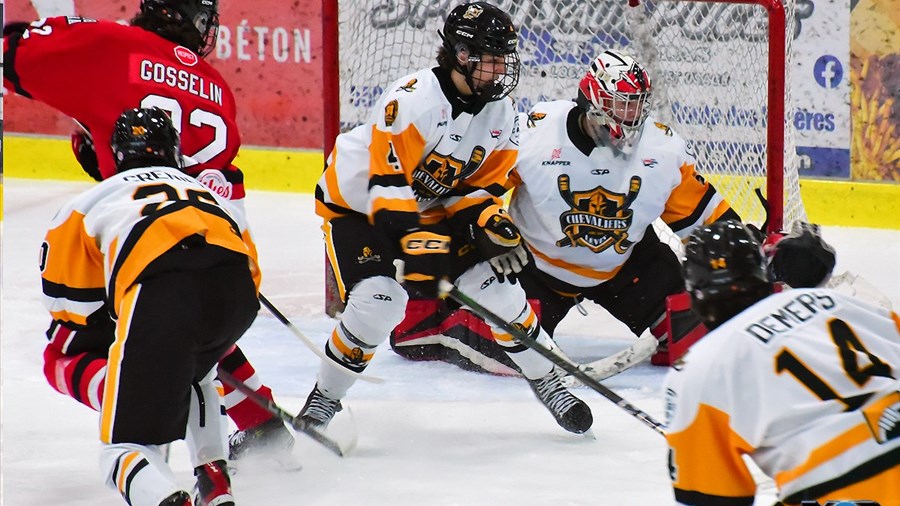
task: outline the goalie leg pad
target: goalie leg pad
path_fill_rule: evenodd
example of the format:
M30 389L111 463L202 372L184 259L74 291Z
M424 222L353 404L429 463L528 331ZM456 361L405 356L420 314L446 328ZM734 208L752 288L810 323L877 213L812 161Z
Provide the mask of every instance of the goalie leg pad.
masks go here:
M403 320L408 300L408 296L403 287L392 278L383 275L364 279L355 285L349 293L346 308L340 321L333 331L324 351L330 360L347 369L357 372L364 370L373 356L376 348L389 337L392 330ZM356 379L335 369L327 364L323 364L318 375L318 388L332 399L341 399Z
M503 350L494 340L490 327L482 320L467 310L462 309L450 310L445 300L415 299L408 302L405 320L396 328L391 337L391 345L396 353L410 360L423 361L432 361L439 360L456 365L466 370L502 375L518 375L518 368Z
M690 297L687 291L667 297L666 301L667 307L664 321L652 329L653 333L660 339L663 349L651 358L652 365L670 366L686 353L688 349L708 332L699 317L691 310Z

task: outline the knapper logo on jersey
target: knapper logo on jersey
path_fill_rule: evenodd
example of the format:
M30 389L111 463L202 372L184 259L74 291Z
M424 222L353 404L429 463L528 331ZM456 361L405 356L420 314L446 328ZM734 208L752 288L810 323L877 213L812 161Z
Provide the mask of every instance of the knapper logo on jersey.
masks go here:
M398 88L398 90L401 90L407 92L411 92L415 90L415 86L418 80L414 78L408 82L404 85Z
M199 57L193 52L187 48L182 46L176 46L174 49L174 53L179 62L185 65L190 67L196 65L199 61Z
M377 262L381 262L381 255L375 254L371 247L365 246L362 251L362 255L358 256L357 260L358 264L362 264L373 261Z
M648 168L652 168L656 166L658 162L657 160L653 158L648 158L650 159L643 159L642 162L644 166Z
M562 152L562 148L554 148L551 152L549 160L543 160L541 166L567 166L571 165L571 162L567 160L560 160Z
M492 138L497 139L501 136L502 132L502 130L498 129L493 129L489 131Z
M196 176L196 179L202 184L210 188L215 193L221 197L230 200L233 192L233 184L227 180L221 171L214 169L206 169Z
M476 171L484 160L486 151L482 146L474 146L469 159L466 163L449 155L445 155L435 152L431 152L423 163L412 172L412 188L416 196L416 201L429 201L448 194L462 180Z
M637 176L631 178L628 194L614 193L600 186L588 191L574 192L570 190L568 174L559 175L557 182L560 194L563 199L572 209L560 215L560 225L565 237L555 244L560 247L575 246L585 246L597 254L613 246L617 253L624 254L633 242L628 239L628 233L633 217L633 211L629 208L639 193L641 185L641 178Z

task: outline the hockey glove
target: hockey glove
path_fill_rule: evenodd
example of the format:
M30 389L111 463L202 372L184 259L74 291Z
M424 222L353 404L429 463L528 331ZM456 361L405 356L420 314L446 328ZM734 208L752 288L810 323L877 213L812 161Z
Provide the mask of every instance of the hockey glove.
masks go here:
M528 255L522 242L521 234L506 212L500 206L492 205L483 210L475 223L469 223L469 234L471 242L489 263L502 282L505 276L513 275L520 272L528 262Z
M810 288L819 286L829 278L835 266L836 260L834 248L822 239L819 225L796 221L793 226L790 233L776 244L774 254L771 261L771 266L775 280L783 282L794 288Z
M90 134L81 130L77 130L71 134L71 141L73 153L85 172L91 177L98 182L103 180L102 176L99 169L98 161L94 145Z
M441 233L424 229L415 229L408 232L400 239L400 243L404 265L403 270L402 282L413 297L420 298L435 298L438 294L438 282L447 276L450 268L450 236Z

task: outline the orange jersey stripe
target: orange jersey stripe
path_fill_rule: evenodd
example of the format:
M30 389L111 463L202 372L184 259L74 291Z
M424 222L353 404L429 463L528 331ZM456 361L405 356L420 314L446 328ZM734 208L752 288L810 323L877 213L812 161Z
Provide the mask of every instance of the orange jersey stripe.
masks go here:
M672 223L692 215L702 200L709 187L709 182L702 182L696 178L695 165L685 163L680 168L682 179L681 183L674 189L666 203L665 210L661 217L665 223Z
M71 288L101 288L105 286L103 263L103 256L95 239L87 235L84 225L84 215L74 211L67 220L58 226L48 231L46 239L53 249L52 254L48 254L48 265L44 266L42 277L48 281L61 284Z
M115 286L113 290L113 307L118 310L118 305L126 291L149 264L182 240L194 234L204 235L207 243L248 255L255 266L257 260L250 255L255 255L255 248L249 248L235 232L228 221L220 217L203 211L197 208L188 206L158 218L141 234L133 248L129 252L116 273Z
M529 249L535 256L552 265L569 271L583 277L605 281L611 279L618 273L622 266L621 265L610 271L598 271L594 269L580 266L569 263L562 260L553 258L546 255L529 245Z
M410 124L408 128L398 134L394 134L380 130L376 126L372 125L372 139L369 147L370 159L370 175L393 175L403 172L406 176L407 182L411 181L412 172L420 163L423 156L425 145L425 140L414 124Z
M124 353L124 349L133 315L134 306L140 290L140 285L132 286L123 296L123 307L119 312L115 340L109 351L101 412L101 429L100 440L105 443L112 443L113 429L115 420L116 400L118 393L120 371Z
M756 487L752 477L742 459L742 455L750 452L754 449L730 428L730 418L728 414L706 404L700 404L697 414L691 425L679 432L665 434L673 453L673 465L675 474L674 486L678 489L686 491L702 491L703 493L729 497L740 497L753 496Z

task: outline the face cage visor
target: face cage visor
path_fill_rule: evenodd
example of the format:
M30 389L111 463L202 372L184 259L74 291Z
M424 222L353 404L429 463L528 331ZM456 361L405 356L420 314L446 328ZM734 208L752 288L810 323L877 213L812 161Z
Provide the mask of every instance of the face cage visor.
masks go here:
M501 100L510 94L518 84L520 72L520 59L517 51L504 54L498 54L486 53L482 55L470 55L467 49L463 48L457 52L458 59L468 62L467 68L462 69L468 86L472 90L474 95L484 102L491 102ZM476 80L480 83L476 85Z
M630 94L617 92L612 93L602 92L599 100L602 104L599 108L596 100L591 100L592 107L586 111L587 119L596 126L604 126L609 130L609 135L613 140L628 146L631 146L637 142L644 123L649 115L651 104L651 92Z

